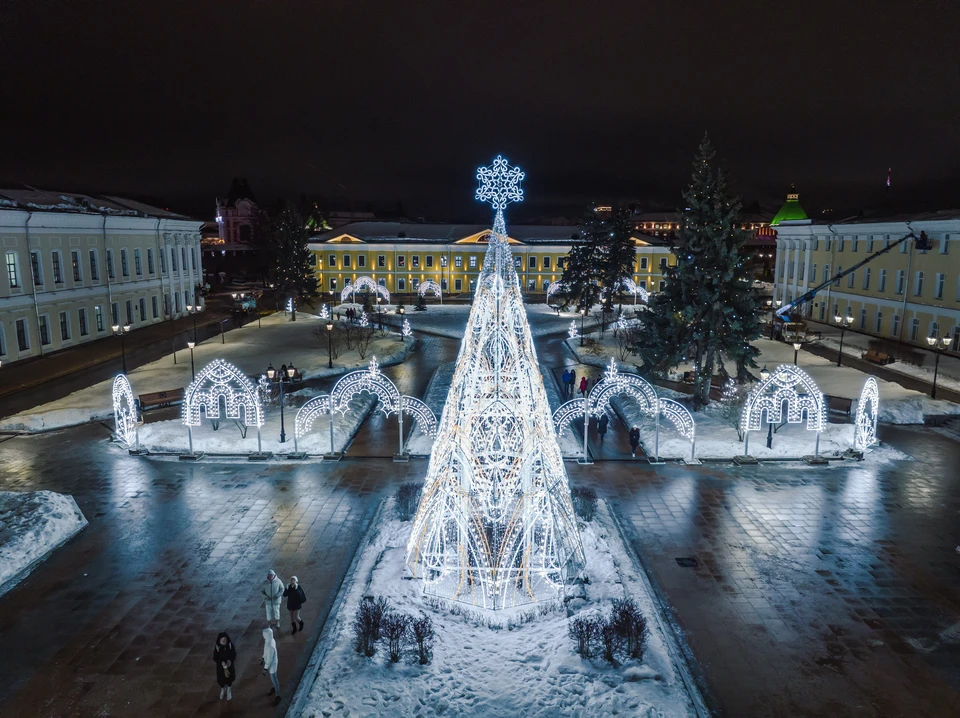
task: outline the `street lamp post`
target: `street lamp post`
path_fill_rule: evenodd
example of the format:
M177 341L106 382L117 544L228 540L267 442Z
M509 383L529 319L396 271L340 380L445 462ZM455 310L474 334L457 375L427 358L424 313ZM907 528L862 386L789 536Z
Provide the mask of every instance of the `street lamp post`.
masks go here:
M841 365L844 334L846 329L852 324L852 317L841 317L838 313L834 318L835 323L839 325L841 330L839 350L837 364L839 368Z
M383 332L383 327L381 311L381 297L378 295L376 299L377 303L378 327L379 331Z
M187 343L190 352L191 360L191 375L192 381L195 377L194 362L194 352L195 342L191 341Z
M931 398L936 400L936 393L939 362L941 352L948 347L951 341L950 336L938 337L936 335L927 337L927 342L935 351L935 369L931 393Z
M268 367L266 373L269 380L273 381L275 376L280 386L280 412L281 422L280 443L285 443L286 439L285 434L284 411L284 384L295 376L296 370L295 366L291 364L285 368L285 375L276 371L271 363Z
M197 333L196 318L196 314L199 310L198 306L191 305L187 305L186 308L188 312L193 318L193 339L194 345L197 341Z
M767 441L766 445L768 449L772 449L772 445L773 433L772 424L769 411L767 415L768 431ZM760 372L761 381L765 381L769 378L770 374L765 365Z
M328 368L333 368L332 359L332 331L334 327L332 319L328 319L326 325L328 340Z
M127 367L125 359L125 346L124 337L131 329L131 325L127 324L122 326L118 325L113 325L112 328L114 334L120 336L122 357L122 370L124 374L127 374Z
M585 317L588 311L584 308L585 309L581 309L581 321L580 342L580 346L583 347L584 345L584 325Z
M797 366L798 354L799 350L802 345L800 342L794 342L792 346L793 346L794 350L794 365Z

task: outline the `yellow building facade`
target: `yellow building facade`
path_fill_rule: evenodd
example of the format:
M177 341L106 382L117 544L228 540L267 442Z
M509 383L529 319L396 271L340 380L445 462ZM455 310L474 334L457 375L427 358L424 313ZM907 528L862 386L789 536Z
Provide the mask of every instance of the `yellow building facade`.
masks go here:
M881 338L900 341L926 348L928 336L952 337L951 352L960 347L960 212L936 212L878 220L859 219L835 223L816 223L808 219L785 220L777 224L777 247L774 300L787 303L911 233L918 237L923 231L931 242L931 249L918 249L916 239L910 238L821 290L814 299L799 309L800 313L816 322L833 323L836 316L852 319L851 329Z
M415 297L421 283L431 279L439 285L445 298L469 298L475 290L483 264L491 229L481 225L451 225L386 222L364 222L344 226L319 236L309 245L321 293L326 296L339 293L362 277L367 277L407 301ZM577 228L568 226L510 225L508 232L520 282L525 295L544 299L551 283L560 281L568 252L579 237ZM639 234L634 239L637 255L632 280L651 293L662 289L663 267L676 265L675 258L665 241Z

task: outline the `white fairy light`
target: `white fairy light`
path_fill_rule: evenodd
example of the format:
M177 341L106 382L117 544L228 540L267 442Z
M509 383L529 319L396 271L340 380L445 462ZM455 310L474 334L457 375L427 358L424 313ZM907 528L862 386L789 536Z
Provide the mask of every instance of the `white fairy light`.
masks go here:
M437 298L443 297L440 285L434 280L427 279L419 284L418 291L419 296L425 296L428 292L432 291Z
M549 304L552 295L560 291L565 291L566 289L565 285L558 281L554 281L549 284L547 289L545 303Z
M402 337L408 337L412 335L412 329L410 324L407 318L404 318L402 326Z
M648 302L649 298L649 292L644 287L637 285L630 277L626 277L621 280L621 286L636 297L641 298L643 302Z
M138 418L134 395L128 378L124 374L120 374L115 377L112 389L113 409L115 424L115 435L117 439L125 448L130 449L136 440Z
M490 202L495 211L493 230L430 461L423 494L407 551L408 565L427 593L492 609L558 598L566 581L582 571L583 555L567 480L532 339L503 217L503 209L510 201L521 201L523 173L498 155L491 167L479 169L477 199Z
M741 429L745 436L745 454L748 447L749 436L747 432L761 430L762 416L766 416L766 424L778 424L783 422L783 403L787 404L787 423L798 424L803 423L803 416L806 411L806 430L817 432L817 455L819 447L819 434L825 428L826 414L823 394L809 375L794 365L781 365L770 376L751 391L743 405L740 423Z
M327 305L323 303L319 314L319 318L324 320L329 319L330 315L330 311Z
M186 389L182 407L182 423L188 427L201 426L201 406L206 419L221 419L220 402L222 398L224 405L224 418L237 419L247 426L262 426L264 422L263 410L256 387L237 367L222 359L215 359L198 372L194 380Z
M624 330L628 328L628 322L625 316L621 314L618 318L616 322L616 328L619 330Z
M578 330L576 324L576 320L572 320L568 329L568 335L570 339L576 339L579 335Z
M365 311L361 311L359 322L359 326L363 328L367 328L369 326L369 322L367 314Z
M369 276L360 276L351 284L346 285L341 292L341 303L346 303L347 299L351 294L355 296L356 292L365 287L381 296L388 305L390 298L390 294L386 287L380 285Z
M858 403L855 424L854 447L856 451L862 452L877 442L877 429L879 409L879 390L876 378L868 377L865 382Z

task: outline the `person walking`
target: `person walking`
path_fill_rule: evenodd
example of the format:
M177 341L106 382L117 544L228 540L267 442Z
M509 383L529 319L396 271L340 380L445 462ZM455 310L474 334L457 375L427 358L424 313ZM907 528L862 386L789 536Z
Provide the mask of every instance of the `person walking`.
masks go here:
M575 393L576 381L576 374L575 370L571 369L570 374L569 385L569 394L572 399Z
M280 611L280 605L284 591L284 584L271 568L267 574L267 578L262 587L262 593L264 597L264 603L266 611L266 619L269 627L274 622L279 631Z
M569 370L565 369L561 377L562 389L564 396L566 396L569 389L568 385L569 381Z
M632 426L629 435L629 440L632 450L632 456L635 458L638 447L640 438L640 434L638 426Z
M221 687L220 699L232 700L232 685L236 676L235 662L236 658L236 650L227 632L221 632L217 637L213 657L216 667L217 684Z
M601 443L602 442L607 431L609 422L609 419L606 413L603 413L600 418L598 425L598 432Z
M587 393L588 385L588 378L585 376L583 376L580 381L579 390L580 394L585 398Z
M262 633L264 640L264 648L261 663L264 674L269 676L272 687L267 697L276 695L271 705L276 706L281 702L280 688L277 675L278 665L278 656L276 642L271 628L268 627L263 629Z
M283 596L287 598L287 606L290 616L292 628L292 634L296 634L299 625L299 630L303 632L304 623L300 616L300 609L307 599L303 590L299 585L297 576L292 576L290 583L284 590Z

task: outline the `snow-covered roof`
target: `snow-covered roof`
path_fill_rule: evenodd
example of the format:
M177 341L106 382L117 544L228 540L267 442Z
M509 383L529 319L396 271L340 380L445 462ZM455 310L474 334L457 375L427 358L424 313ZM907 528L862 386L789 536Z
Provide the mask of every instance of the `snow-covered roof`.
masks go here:
M104 197L79 193L48 190L26 187L19 188L0 188L0 209L14 209L44 212L138 217L143 216L172 219L190 219L188 217L133 200L114 196Z
M476 224L442 224L387 221L383 222L357 222L348 224L320 234L314 241L325 242L346 234L368 243L452 243L477 234L491 231L490 225ZM567 243L580 237L578 227L571 227L540 225L520 225L508 224L508 233L510 237L524 243Z

